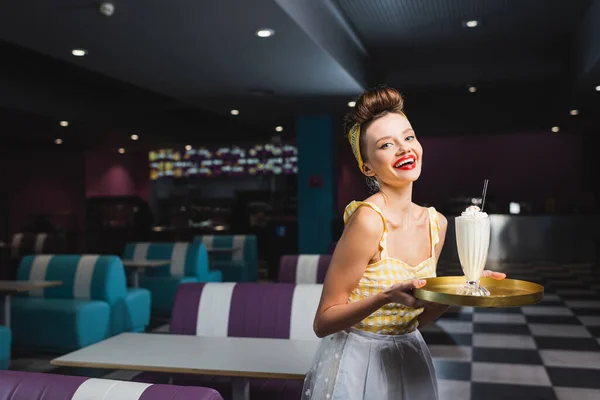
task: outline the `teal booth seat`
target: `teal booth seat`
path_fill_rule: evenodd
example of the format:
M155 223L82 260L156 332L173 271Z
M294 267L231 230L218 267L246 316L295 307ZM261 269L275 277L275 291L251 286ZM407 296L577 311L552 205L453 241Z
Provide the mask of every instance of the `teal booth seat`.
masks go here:
M151 298L148 289L127 289L124 267L119 257L102 255L39 255L23 257L18 269L17 280L39 280L62 281L62 285L28 292L13 297L11 301L11 324L14 346L23 348L54 352L72 351L92 344L122 332L143 332L150 321Z
M12 336L10 328L6 327L7 326L0 325L0 370L8 369L10 363L11 347Z
M139 276L139 286L150 290L152 297L152 309L155 314L170 315L176 292L179 285L183 283L208 282L222 282L221 272L209 269L208 257L206 249L202 243L174 242L140 242L136 243L128 243L125 248L123 260L168 260L169 266L145 269Z
M204 235L194 237L194 242L202 242L210 252L211 249L233 249L233 251L228 251L222 252L216 251L210 255L211 268L219 270L223 273L223 282L258 282L258 258L257 237L254 235Z

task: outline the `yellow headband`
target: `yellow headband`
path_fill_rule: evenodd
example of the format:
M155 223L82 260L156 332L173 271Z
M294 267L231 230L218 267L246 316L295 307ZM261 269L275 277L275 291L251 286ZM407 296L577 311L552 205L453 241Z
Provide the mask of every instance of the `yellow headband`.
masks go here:
M355 157L358 163L359 168L362 172L363 166L363 162L362 157L360 151L360 146L359 142L360 138L360 125L358 124L353 125L348 134L348 139Z
M354 124L347 135L353 152L358 164L359 168L362 172L364 163L363 164L363 159L360 152L360 138L361 128L359 124ZM406 115L402 112L399 113L406 118Z

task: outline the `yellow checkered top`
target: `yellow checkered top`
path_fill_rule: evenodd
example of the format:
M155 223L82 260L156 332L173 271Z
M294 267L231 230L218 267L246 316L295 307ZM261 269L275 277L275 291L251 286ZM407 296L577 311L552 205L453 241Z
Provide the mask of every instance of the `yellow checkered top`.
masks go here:
M378 213L382 218L384 227L382 237L379 244L381 252L379 261L368 265L360 281L349 297L349 303L355 302L380 292L396 283L406 280L435 277L437 261L435 255L435 247L439 241L439 227L437 211L432 207L428 208L430 225L431 249L430 257L414 267L401 260L389 257L386 248L386 239L388 232L386 220L381 210L373 203L353 201L346 208L344 214L344 222L346 223L353 213L361 206L368 206ZM354 328L374 333L394 335L406 334L415 330L418 326L417 317L423 312L423 308L415 309L396 303L389 303L378 310L357 324Z

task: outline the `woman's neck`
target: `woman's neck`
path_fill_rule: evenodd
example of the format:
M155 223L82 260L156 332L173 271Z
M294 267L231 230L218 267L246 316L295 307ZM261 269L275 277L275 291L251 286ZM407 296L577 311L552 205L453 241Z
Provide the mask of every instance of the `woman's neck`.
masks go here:
M398 187L381 186L380 192L382 193L389 215L395 220L402 225L404 225L410 221L412 214L412 209L413 205L412 200L412 182L406 185Z

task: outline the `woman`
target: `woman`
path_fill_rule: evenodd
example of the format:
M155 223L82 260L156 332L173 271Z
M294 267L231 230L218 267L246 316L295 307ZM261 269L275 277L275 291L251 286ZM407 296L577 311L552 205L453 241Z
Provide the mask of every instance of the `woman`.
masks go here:
M446 310L447 306L422 301L412 296L412 289L424 286L427 278L436 276L436 265L443 246L447 225L447 219L432 207L424 208L412 202L412 186L421 173L423 150L408 119L403 112L403 99L399 92L391 88L381 87L362 93L349 119L348 138L360 169L377 191L365 201L349 203L344 213L345 229L337 245L325 280L321 299L314 321L314 331L322 340L313 365L305 378L302 399L384 400L389 399L438 399L437 379L429 350L417 328L433 322ZM484 276L501 279L505 275L485 271Z

